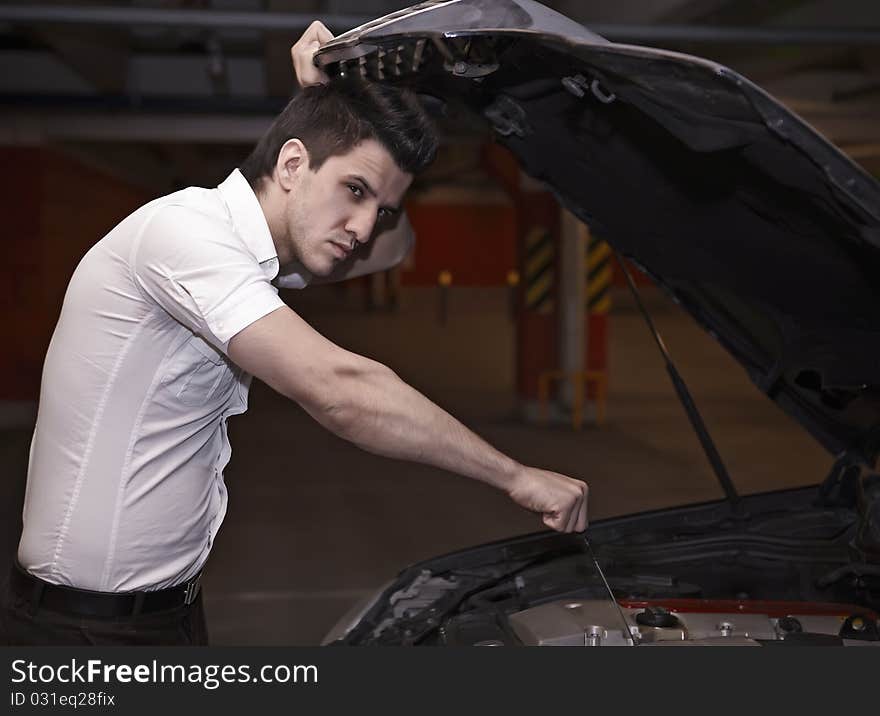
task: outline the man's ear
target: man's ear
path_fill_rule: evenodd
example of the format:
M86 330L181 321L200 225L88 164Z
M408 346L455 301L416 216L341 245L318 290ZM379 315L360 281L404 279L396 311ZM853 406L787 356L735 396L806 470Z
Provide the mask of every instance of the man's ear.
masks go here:
M308 169L309 163L307 150L301 140L293 138L285 142L279 152L275 167L278 183L287 191L293 189L296 184L299 173Z

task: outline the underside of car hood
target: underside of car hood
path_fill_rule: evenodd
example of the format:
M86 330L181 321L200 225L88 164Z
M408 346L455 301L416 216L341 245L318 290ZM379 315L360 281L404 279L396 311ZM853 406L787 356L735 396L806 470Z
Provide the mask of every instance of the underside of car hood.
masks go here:
M456 0L416 5L336 37L315 58L331 77L357 72L368 78L407 83L423 94L465 106L488 121L498 141L515 153L527 173L549 185L564 205L655 280L742 364L756 387L798 421L834 455L868 465L876 463L880 439L880 185L790 111L738 73L703 59L655 49L611 43L542 5L526 0Z

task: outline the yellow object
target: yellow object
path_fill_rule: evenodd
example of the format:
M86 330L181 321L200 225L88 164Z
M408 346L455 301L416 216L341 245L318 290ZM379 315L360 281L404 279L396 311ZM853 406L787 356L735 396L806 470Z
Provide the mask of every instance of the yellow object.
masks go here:
M606 410L607 375L600 371L578 371L570 374L560 370L550 370L540 373L538 380L538 396L541 416L546 421L548 417L549 395L551 383L555 381L571 380L574 390L574 401L572 413L572 429L579 430L582 426L585 389L591 382L596 388L596 424L600 427L604 426Z
M452 284L452 274L446 270L442 270L438 275L438 285L446 287Z
M612 259L612 252L610 247L604 240L594 238L589 242L586 259L586 311L591 314L608 314L611 305L610 290L613 278Z
M515 287L519 284L520 278L519 273L515 270L510 270L507 274L506 279L507 285L511 287Z
M535 225L528 233L525 238L526 255L523 262L524 306L526 311L549 315L555 310L556 258L556 245L547 227Z

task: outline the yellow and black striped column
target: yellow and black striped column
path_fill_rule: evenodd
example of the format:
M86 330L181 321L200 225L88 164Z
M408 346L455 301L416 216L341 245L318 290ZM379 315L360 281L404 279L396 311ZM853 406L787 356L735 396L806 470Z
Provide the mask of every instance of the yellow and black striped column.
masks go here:
M586 256L586 309L588 314L607 314L611 306L610 291L613 276L611 249L605 241L591 236L588 244Z
M536 226L529 231L525 238L526 255L524 265L524 290L525 310L536 313L549 314L554 310L555 298L556 248L554 240L547 228Z

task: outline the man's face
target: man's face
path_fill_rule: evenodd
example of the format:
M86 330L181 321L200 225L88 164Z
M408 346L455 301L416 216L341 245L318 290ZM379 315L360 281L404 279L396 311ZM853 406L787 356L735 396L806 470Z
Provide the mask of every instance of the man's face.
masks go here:
M288 194L286 217L290 252L311 274L325 277L358 246L370 240L377 222L399 211L403 197L413 177L399 168L387 150L375 140L365 140L343 155L329 157L316 172L305 166L299 169L295 189Z

